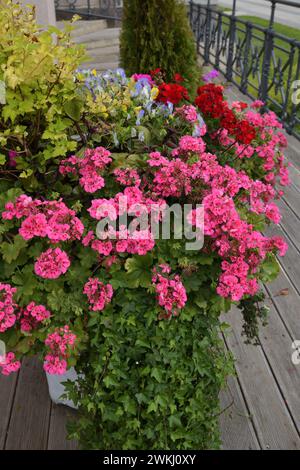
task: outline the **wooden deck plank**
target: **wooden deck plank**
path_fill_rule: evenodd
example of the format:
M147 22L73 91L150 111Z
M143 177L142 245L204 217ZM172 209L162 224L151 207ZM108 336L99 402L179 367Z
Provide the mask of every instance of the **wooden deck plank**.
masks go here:
M285 202L286 201L278 201L277 204L280 210L281 216L282 214L282 219L279 226L283 229L287 236L294 244L298 251L300 251L300 221L298 218ZM299 199L300 201L300 196Z
M255 433L251 417L246 406L238 381L236 377L229 377L227 383L228 384L227 389L222 391L220 395L220 401L221 407L224 411L220 416L219 421L223 445L222 446L223 450L254 450L261 449Z
M294 287L283 269L281 269L281 273L276 280L266 286L266 289L276 307L285 326L291 337L300 338L300 311L299 313L300 298L299 294Z
M232 328L231 334L228 334L226 340L229 347L236 359L236 367L243 392L250 411L253 417L253 421L260 442L263 449L284 449L289 450L296 449L300 449L300 441L299 436L292 420L287 410L286 405L280 393L276 382L263 353L262 349L258 346L247 345L242 341L241 336L242 327L241 314L236 309L232 309L232 311L223 317L224 321L228 321Z
M291 185L285 188L284 191L283 201L286 203L296 216L296 217L300 219L299 205L300 197L300 193L296 187L294 186L296 185L291 184Z
M297 190L298 191L300 192L300 171L299 166L297 167L293 164L292 164L289 169L290 180ZM288 161L290 161L288 157L288 154L285 149L284 155L285 155ZM298 155L298 160L299 158L299 153Z
M43 450L47 448L48 433L51 404L45 375L42 369L40 361L33 359L26 358L23 362L22 367L19 374L19 378L16 390L16 394L9 427L6 444L5 448L9 450Z
M7 434L7 430L9 423L12 408L14 399L15 390L17 382L18 375L13 373L10 377L0 376L0 429L0 450L4 448Z
M50 421L49 429L48 446L48 450L76 450L78 447L78 443L73 440L67 440L66 437L67 437L66 426L68 420L75 419L78 415L76 411L63 405L58 405L52 404L51 414Z
M270 299L267 303L270 308L270 312L267 326L261 329L260 334L260 339L263 350L280 390L285 402L294 421L299 434L300 434L300 399L299 395L300 385L300 367L293 364L291 358L293 350L292 343L297 337L295 336L291 337L279 315L272 301Z
M299 140L292 136L287 134L284 134L287 136L288 140L288 146L285 150L284 153L288 159L298 171L298 176L299 174L300 167L299 154ZM293 174L294 176L294 171Z

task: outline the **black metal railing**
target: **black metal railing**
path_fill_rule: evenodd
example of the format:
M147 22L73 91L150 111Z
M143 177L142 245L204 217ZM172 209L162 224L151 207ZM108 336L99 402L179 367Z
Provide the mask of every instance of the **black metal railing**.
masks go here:
M105 19L108 21L116 23L120 23L122 15L122 10L123 4L122 0L55 0L56 15L58 19L69 19L75 14L80 15L82 19L86 20Z
M258 98L265 102L268 107L277 113L288 133L300 139L300 42L295 39L287 37L275 31L273 27L274 23L275 11L277 4L300 8L300 4L292 1L276 0L263 0L270 2L270 18L269 25L265 28L251 22L243 20L236 15L236 0L233 0L232 12L226 13L211 5L212 1L208 0L207 5L196 4L191 0L189 13L191 26L194 33L198 52L204 59L204 64L210 64L223 73L228 81L233 82L245 94L254 99Z

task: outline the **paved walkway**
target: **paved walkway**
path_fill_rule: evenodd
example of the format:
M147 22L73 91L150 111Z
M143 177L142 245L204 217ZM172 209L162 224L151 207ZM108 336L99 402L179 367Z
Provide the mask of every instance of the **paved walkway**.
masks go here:
M280 204L283 216L281 225L271 231L285 236L289 244L289 250L285 258L280 260L282 271L278 279L267 287L268 302L271 308L268 326L261 330L260 346L245 345L241 336L241 313L233 311L223 318L231 324L232 330L226 340L226 344L236 358L237 378L229 378L228 389L221 394L222 413L220 419L224 449L300 449L300 365L296 366L291 362L292 342L296 339L300 339L300 213L299 209L300 199L300 142L289 136L289 147L286 153L289 160L292 164L291 171L292 185L286 190L286 194ZM52 404L49 398L46 381L41 364L34 360L26 359L19 374L8 377L0 377L0 449L76 449L76 443L65 441L65 424L69 416L76 416L76 412L65 407ZM233 100L246 98L232 86L228 89L227 96Z
M236 5L236 14L241 15L254 16L270 20L271 8L271 2L266 0L237 0ZM282 24L296 28L300 29L300 0L293 0L294 2L299 4L299 8L282 5L278 4L276 8L275 21ZM219 0L219 4L227 8L231 9L233 4L232 0Z

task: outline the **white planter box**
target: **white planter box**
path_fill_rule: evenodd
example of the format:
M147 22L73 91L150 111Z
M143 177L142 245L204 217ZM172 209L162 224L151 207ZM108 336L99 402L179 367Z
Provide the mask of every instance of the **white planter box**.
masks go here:
M46 374L49 390L50 397L52 401L56 404L60 404L68 406L72 408L77 409L72 400L62 399L61 397L65 392L65 388L62 383L68 381L66 380L70 380L75 383L78 377L78 376L74 368L72 366L65 374L61 375L51 375L47 373Z

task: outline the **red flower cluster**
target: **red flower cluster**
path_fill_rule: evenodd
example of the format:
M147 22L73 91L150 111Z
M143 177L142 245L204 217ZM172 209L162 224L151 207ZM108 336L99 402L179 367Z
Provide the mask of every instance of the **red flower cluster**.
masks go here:
M203 114L212 118L220 118L225 110L224 107L223 86L210 83L205 85L198 87L197 92L197 96L195 100L195 104L199 107Z
M216 119L220 119L221 126L228 131L231 135L235 136L237 142L247 145L251 143L256 136L255 128L245 119L239 120L233 110L229 108L228 103L224 100L223 91L223 86L210 83L198 88L195 103L200 109L204 115ZM242 102L242 109L244 109L246 105Z
M176 105L183 100L189 100L187 89L183 86L177 83L163 83L158 86L159 90L159 94L156 100L165 103L170 102Z
M175 105L179 103L183 100L189 100L188 91L181 83L185 80L179 73L175 73L172 80L172 83L166 83L165 81L166 77L165 73L162 69L158 68L150 71L150 75L155 82L159 90L159 93L156 100L160 102L165 103L169 102Z

